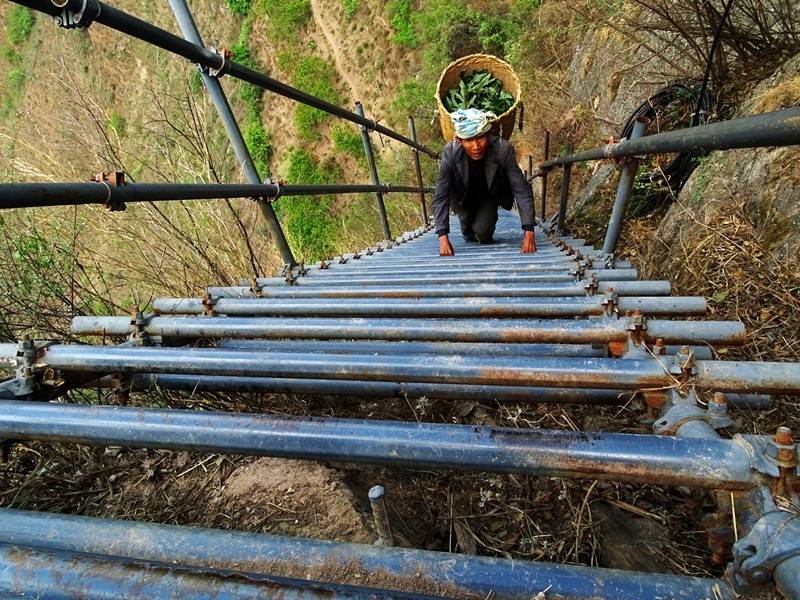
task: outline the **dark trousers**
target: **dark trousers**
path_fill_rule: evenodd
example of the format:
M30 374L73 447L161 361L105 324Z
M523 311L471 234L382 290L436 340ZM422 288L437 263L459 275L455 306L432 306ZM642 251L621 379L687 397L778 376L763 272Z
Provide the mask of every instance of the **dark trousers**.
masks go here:
M460 207L458 214L462 232L467 238L474 236L480 243L488 243L492 241L498 217L498 205L492 200L488 200L478 203Z

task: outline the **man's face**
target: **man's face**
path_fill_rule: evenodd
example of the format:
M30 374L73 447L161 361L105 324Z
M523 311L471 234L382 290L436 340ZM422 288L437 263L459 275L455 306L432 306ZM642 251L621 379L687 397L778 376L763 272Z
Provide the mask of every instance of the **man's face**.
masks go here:
M465 139L457 138L459 142L469 157L474 160L480 160L485 156L488 148L488 134L484 134L473 138Z

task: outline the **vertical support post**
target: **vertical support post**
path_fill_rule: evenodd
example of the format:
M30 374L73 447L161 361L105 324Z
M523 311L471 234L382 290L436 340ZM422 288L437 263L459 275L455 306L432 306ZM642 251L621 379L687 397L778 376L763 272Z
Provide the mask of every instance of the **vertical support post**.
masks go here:
M526 178L531 188L531 192L533 192L533 156L528 154L527 167ZM535 224L536 210L535 201L532 200L532 209L534 221ZM533 199L533 193L532 196Z
M416 172L417 184L420 189L419 196L421 205L423 221L423 225L428 224L428 218L425 194L422 190L423 186L423 182L419 154L419 150L415 148L412 148ZM417 144L417 133L413 116L409 116L408 119L411 138Z
M250 184L259 184L263 182L256 168L219 80L210 74L207 69L198 66L202 80L211 100L214 105L225 128L237 159L244 174ZM297 264L271 204L262 198L257 200L261 212L265 219L272 238L276 245L284 263L292 267ZM186 40L198 46L204 46L201 36L185 0L168 0L183 35Z
M541 205L541 219L544 220L546 215L547 180L548 176L547 170L545 171L542 176ZM544 135L544 143L543 162L549 160L549 156L550 134L549 130L545 130Z
M388 518L385 501L385 492L384 487L380 485L376 485L371 488L368 494L378 537L378 543L385 546L394 546L394 541L393 536Z
M360 126L362 137L363 146L374 185L379 186L381 185L376 165L372 146L368 129L364 126ZM376 201L379 214L384 233L384 239L388 241L392 239L382 193L376 190ZM359 102L355 102L355 111L359 116L364 117L365 115L363 105Z
M557 232L562 235L565 230L565 221L569 192L572 163L563 164L563 170L561 191L560 204L558 216ZM574 146L571 142L566 145L565 152L567 154L572 154Z
M626 205L630 195L639 165L639 160L634 157L626 161L622 169L615 199L603 247L603 251L611 267L613 267L613 257L620 233L625 214ZM642 137L645 133L650 120L644 117L639 117L634 125L630 139L636 139Z

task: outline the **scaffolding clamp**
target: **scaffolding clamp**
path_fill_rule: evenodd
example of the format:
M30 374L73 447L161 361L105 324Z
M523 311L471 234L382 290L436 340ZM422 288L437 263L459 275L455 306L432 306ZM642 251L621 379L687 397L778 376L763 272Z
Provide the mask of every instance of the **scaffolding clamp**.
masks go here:
M234 54L231 50L224 48L219 49L212 47L208 48L208 50L220 58L220 66L216 68L209 68L208 71L209 76L213 77L218 79L229 73L232 65L231 58L233 58Z
M83 29L87 28L100 16L101 10L101 6L99 0L51 0L52 5L62 10L61 13L53 17L55 24L62 28L71 29Z
M596 273L592 273L584 285L586 292L587 297L593 296L598 292L599 283L597 278Z
M261 297L261 287L258 282L258 278L254 276L250 281L250 290L254 297Z
M645 341L647 328L647 322L640 309L636 308L628 319L628 322L626 326L630 339L633 345L638 347Z
M151 340L146 330L150 318L145 316L138 305L134 305L130 310L131 318L130 324L131 328L131 334L130 338L134 346L140 347L152 345Z
M673 436L678 435L678 430L687 423L693 421L703 421L716 430L729 427L734 423L726 410L710 410L702 408L698 403L694 392L689 392L686 396L682 396L679 391L670 390L666 403L671 404L661 416L653 423L653 430L656 435Z
M752 592L773 581L775 568L784 561L800 556L800 516L788 511L781 510L772 504L773 509L767 512L757 520L745 537L739 539L733 546L733 559L726 574L733 583L735 589L740 592Z
M217 301L218 300L206 291L203 295L202 299L203 311L203 315L208 317L212 317L217 315L214 307L215 307Z
M612 316L619 313L619 298L613 287L608 287L600 302L604 309L605 316L611 317Z
M90 180L91 181L103 184L106 188L107 192L107 198L103 204L110 212L125 211L127 207L124 201L119 198L115 198L112 192L112 188L123 187L126 183L124 172L117 171L113 172L103 171L94 175Z

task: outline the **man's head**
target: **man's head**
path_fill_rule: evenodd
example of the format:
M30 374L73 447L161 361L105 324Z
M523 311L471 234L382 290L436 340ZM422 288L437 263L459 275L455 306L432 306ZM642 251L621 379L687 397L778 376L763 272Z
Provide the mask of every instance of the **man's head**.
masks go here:
M481 111L477 109L460 109L450 114L454 128L456 139L464 149L468 156L474 160L480 160L485 156L488 148L488 134L493 121L496 117L493 113Z

